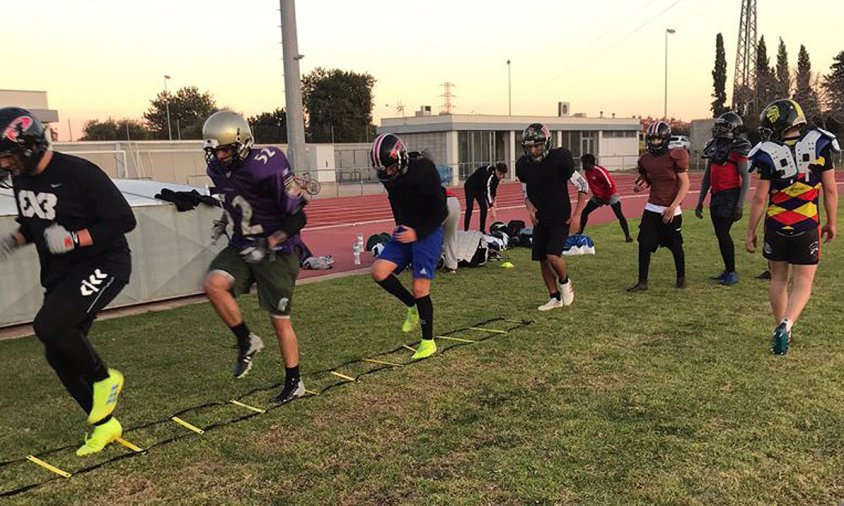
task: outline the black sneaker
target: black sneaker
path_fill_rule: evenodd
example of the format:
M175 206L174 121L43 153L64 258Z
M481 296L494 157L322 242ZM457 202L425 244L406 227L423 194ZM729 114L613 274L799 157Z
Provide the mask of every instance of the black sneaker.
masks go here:
M238 346L239 350L237 359L233 373L235 378L239 379L244 377L250 370L252 366L252 361L255 354L256 354L264 348L264 344L260 337L254 334L250 333L247 342L242 346Z
M284 404L304 395L305 391L304 383L300 378L294 382L286 382L280 394L273 399L273 402L277 404Z
M756 279L763 280L770 280L771 278L771 274L769 270L766 270L756 276Z
M648 290L648 282L646 281L638 281L636 284L626 289L628 293L629 292L639 292Z
M675 287L679 289L683 289L687 287L686 282L684 275L676 278Z

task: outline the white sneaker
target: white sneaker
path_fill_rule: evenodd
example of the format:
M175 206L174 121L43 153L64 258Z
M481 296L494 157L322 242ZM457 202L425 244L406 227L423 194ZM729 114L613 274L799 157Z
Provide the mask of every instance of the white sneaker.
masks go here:
M570 306L574 299L574 292L572 283L570 278L566 283L560 286L561 300L563 306Z
M552 297L548 302L536 308L540 311L547 311L558 308L563 307L564 305L563 301Z

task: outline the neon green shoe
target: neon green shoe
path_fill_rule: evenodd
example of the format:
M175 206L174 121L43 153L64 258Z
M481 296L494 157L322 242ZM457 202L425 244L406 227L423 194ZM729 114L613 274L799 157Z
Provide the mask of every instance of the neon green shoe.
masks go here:
M419 315L416 306L412 306L407 309L407 314L405 319L402 325L402 331L406 333L414 330L418 326L419 320Z
M124 376L118 371L114 369L108 369L109 377L103 380L94 383L93 388L93 404L87 420L89 424L93 424L111 414L115 409L118 397L123 388L124 382Z
M86 437L85 444L76 450L76 455L81 457L97 453L103 450L105 446L122 436L123 429L117 418L112 418L107 422L99 426L95 426L92 434L90 438Z
M429 340L422 339L415 353L411 358L411 360L418 360L426 358L431 356L436 353L437 349L436 343L433 339Z

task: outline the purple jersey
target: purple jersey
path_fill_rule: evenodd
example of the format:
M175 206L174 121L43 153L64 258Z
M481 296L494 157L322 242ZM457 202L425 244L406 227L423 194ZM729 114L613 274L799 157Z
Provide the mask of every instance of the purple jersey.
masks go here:
M242 249L250 244L250 239L267 237L280 229L284 218L301 211L306 202L294 178L285 154L276 148L267 147L263 148L252 148L248 157L239 168L227 173L222 173L209 166L206 172L223 198L223 206L233 227L233 233L229 243L233 248ZM289 240L274 249L284 253L293 253L293 247L298 241L298 234L294 234Z

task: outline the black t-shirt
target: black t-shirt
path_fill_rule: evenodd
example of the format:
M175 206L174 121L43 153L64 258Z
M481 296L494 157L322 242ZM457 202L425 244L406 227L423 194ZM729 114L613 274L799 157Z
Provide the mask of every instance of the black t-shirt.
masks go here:
M107 175L94 164L77 157L55 152L45 170L37 176L24 175L13 177L13 188L19 216L20 231L28 242L34 243L38 252L41 268L41 284L47 288L60 280L70 267L106 255L124 254L128 260L129 250L125 235L135 227L136 223L133 212L122 194ZM93 245L75 249L67 253L55 255L48 250L43 231L53 224L58 224L70 231L89 230Z
M541 161L535 162L523 155L516 163L516 175L519 180L526 185L528 198L537 210L537 218L540 220L564 222L570 218L571 212L571 205L567 183L575 171L574 162L570 151L565 148L556 148L551 150Z
M438 173L434 164L426 158L420 157L410 159L406 173L393 182L384 183L392 210L397 225L407 225L415 230L419 239L423 239L440 226L447 216L448 212L446 204L445 192L441 185Z
M495 173L495 169L494 165L488 165L477 168L464 183L464 187L468 194L475 195L481 195L485 198L487 203L491 205L494 201L496 197L499 180Z

